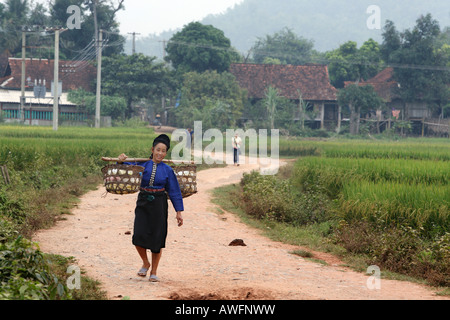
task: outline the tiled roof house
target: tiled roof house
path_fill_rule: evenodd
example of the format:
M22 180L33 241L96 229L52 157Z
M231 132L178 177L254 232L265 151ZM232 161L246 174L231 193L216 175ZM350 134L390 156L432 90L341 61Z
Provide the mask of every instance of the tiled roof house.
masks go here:
M397 117L400 119L410 121L413 125L413 133L422 135L426 132L438 135L448 135L449 130L447 124L442 124L438 114L434 114L426 101L421 100L409 101L403 101L398 92L400 85L394 78L394 68L388 67L369 80L359 82L360 86L370 85L374 87L375 92L385 101L388 109L384 112L378 111L377 121L382 120L389 127L391 117ZM346 82L346 87L354 82ZM375 116L371 114L372 118Z
M48 125L52 123L53 111L53 102L51 85L54 78L54 60L42 59L25 59L25 84L26 94L25 107L23 111L23 116L26 123L40 125ZM94 91L93 82L96 77L96 68L92 63L81 61L60 61L59 66L59 79L62 83L62 88L63 92L59 100L60 104L60 119L64 119L75 122L84 122L87 118L86 113L78 109L76 105L67 100L67 92L81 88L87 91ZM21 92L22 58L9 58L5 56L0 56L0 113L4 120L13 122L20 119L19 108L20 110ZM45 98L34 98L34 85L40 83L45 85L47 93Z
M337 89L331 85L327 65L281 65L259 64L231 64L230 71L236 78L240 86L248 91L249 98L254 99L264 99L267 88L271 86L277 88L281 95L289 99L298 101L300 91L304 101L309 103L317 112L318 116L315 120L320 123L320 127L324 128L327 123L335 123L339 117L339 112L337 104Z
M386 103L390 103L395 100L399 98L398 94L395 91L399 84L393 79L393 68L388 67L390 68L386 68L372 78L366 81L362 80L359 84L361 86L369 85L373 86L375 91ZM355 83L351 81L346 81L345 86L350 85Z
M262 99L265 95L265 92L270 85L280 90L281 94L285 97L294 100L298 100L298 89L301 92L304 100L313 101L330 101L335 102L337 99L337 90L330 83L327 65L303 65L301 66L287 65L249 64L231 64L230 71L236 78L240 85L248 90L249 97Z
M399 83L394 80L394 70L391 66L383 70L371 79L359 83L360 86L369 85L373 86L376 93L384 100L387 105L389 110L393 110L395 109L400 110L404 109L405 113L402 119L417 120L433 117L425 101L403 102L397 91L399 87ZM351 83L346 83L346 85L350 84Z

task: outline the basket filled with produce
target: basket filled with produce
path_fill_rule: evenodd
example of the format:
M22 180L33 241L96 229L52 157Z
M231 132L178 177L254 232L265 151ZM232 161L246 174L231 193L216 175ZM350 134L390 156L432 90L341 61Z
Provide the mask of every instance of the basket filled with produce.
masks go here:
M108 193L117 194L123 195L126 194L132 194L138 192L140 189L143 171L144 171L144 167L134 165L114 164L109 164L102 169L104 184Z
M197 193L197 184L196 177L197 175L196 166L192 164L183 165L179 165L173 164L168 163L173 169L179 183L181 191L183 198L186 198L193 195Z
M118 163L120 164L112 164L108 165L102 169L106 191L113 194L130 194L138 192L140 189L144 168L137 165L127 165ZM197 167L193 162L189 163L180 162L180 161L165 160L164 162L171 166L177 178L183 198L189 197L197 193ZM145 162L151 160L147 158L128 158L126 162ZM109 158L103 157L102 160L107 161L118 162L119 158Z

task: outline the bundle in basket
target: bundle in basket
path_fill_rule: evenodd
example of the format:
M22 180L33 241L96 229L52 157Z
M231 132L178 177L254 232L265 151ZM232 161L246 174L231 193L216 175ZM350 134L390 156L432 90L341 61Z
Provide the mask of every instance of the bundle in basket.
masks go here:
M196 180L197 172L196 170L198 168L194 165L180 165L170 164L178 180L181 191L183 198L186 198L193 195L197 193L197 184Z
M106 166L102 170L104 180L104 184L106 188L107 192L121 195L137 193L140 189L142 179L142 175L145 169L144 167L140 166L133 165L115 164L111 164Z

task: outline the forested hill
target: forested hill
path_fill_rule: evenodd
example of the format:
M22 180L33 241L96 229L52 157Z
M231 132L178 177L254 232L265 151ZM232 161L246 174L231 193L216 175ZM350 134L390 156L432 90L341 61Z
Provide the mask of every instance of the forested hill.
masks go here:
M211 15L202 20L202 24L210 24L224 31L226 36L231 40L233 46L243 53L247 52L254 44L257 38L277 32L286 27L290 28L297 34L303 37L314 41L316 50L323 51L335 49L341 44L350 40L355 41L360 45L370 37L381 43L381 29L368 29L367 22L372 14L366 12L370 5L376 5L380 8L381 22L381 28L384 26L386 20L392 20L400 31L414 26L417 19L423 14L431 13L434 19L438 20L442 28L450 25L450 5L448 0L394 0L314 0L244 0L242 3L219 15ZM173 32L167 32L161 35L144 38L137 43L137 49L145 54L161 56L162 52L162 45L157 41L162 39L169 40Z

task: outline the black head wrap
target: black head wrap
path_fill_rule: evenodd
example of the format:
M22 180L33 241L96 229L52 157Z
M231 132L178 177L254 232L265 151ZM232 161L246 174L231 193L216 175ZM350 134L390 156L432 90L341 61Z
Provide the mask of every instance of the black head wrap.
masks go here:
M155 147L157 144L162 143L166 145L167 147L167 152L170 148L170 139L167 135L163 134L154 139L153 143L153 147Z

